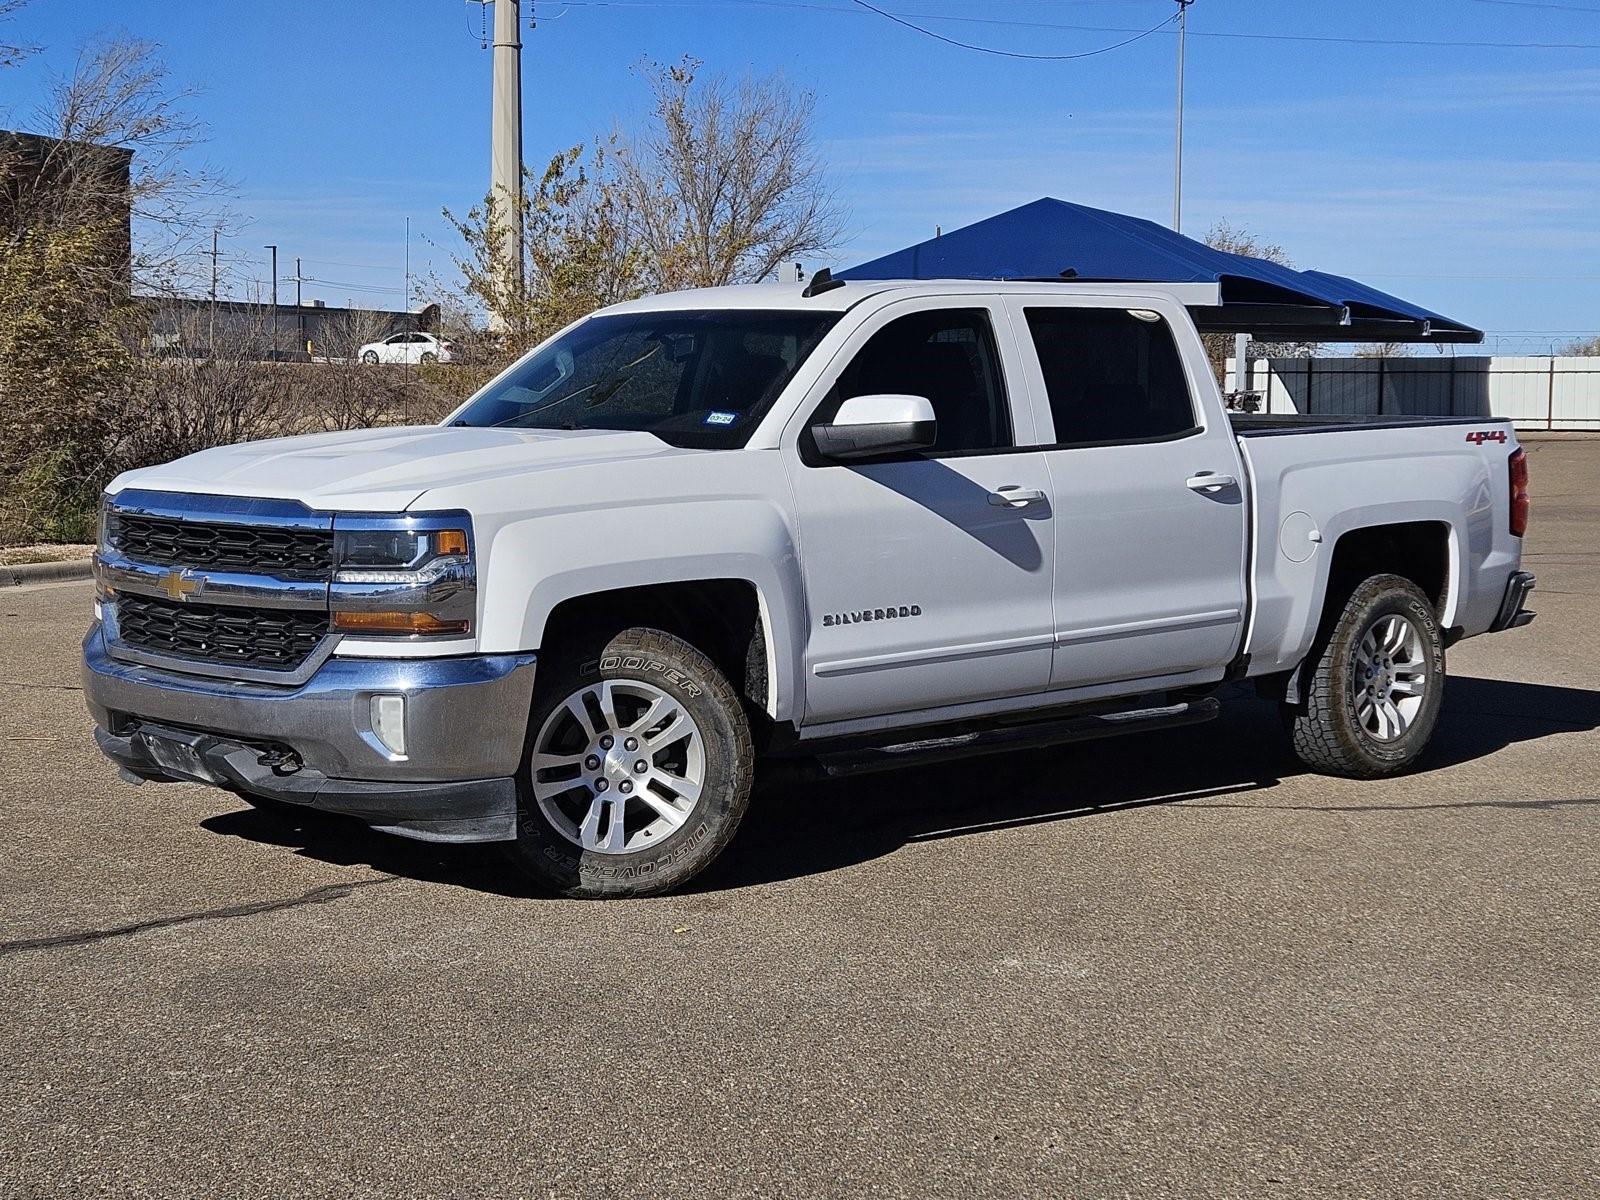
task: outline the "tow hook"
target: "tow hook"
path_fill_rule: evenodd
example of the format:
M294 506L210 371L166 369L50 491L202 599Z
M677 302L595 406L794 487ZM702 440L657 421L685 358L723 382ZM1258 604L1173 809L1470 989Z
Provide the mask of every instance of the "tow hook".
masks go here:
M259 763L277 774L293 774L301 769L303 764L298 754L287 746L273 745L263 750L258 759Z

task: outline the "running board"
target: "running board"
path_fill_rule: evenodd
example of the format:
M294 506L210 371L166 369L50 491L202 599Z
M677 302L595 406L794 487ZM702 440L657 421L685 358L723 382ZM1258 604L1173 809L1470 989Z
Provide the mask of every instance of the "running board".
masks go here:
M826 775L836 777L963 759L1011 749L1034 749L1099 738L1197 724L1217 718L1221 706L1214 696L1173 705L1105 713L975 731L882 746L859 747L818 754L817 761Z

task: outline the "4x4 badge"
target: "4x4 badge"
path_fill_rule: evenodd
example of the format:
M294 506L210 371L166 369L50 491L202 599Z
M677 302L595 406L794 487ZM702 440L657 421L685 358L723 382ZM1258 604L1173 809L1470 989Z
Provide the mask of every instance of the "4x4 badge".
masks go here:
M204 580L191 577L187 568L168 572L160 578L159 587L173 601L186 601L190 595L200 590Z

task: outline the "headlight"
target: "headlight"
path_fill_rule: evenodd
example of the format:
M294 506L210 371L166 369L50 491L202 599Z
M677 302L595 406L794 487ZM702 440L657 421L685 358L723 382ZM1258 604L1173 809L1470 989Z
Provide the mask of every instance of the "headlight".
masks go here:
M330 595L334 629L352 634L413 637L462 635L471 631L476 601L476 580L470 519L463 512L393 516L336 516L334 524L334 574Z

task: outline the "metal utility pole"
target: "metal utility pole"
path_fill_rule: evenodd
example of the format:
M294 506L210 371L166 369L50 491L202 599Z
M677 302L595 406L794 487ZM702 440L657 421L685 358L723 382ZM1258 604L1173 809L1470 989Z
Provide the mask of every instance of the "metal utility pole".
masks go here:
M1195 0L1176 0L1179 7L1176 96L1176 122L1173 227L1175 232L1181 232L1183 136L1184 130L1184 112L1186 25L1187 8Z
M523 287L523 248L521 218L523 193L522 180L522 137L520 0L494 0L492 129L491 134L491 222L498 222L503 235L501 273L511 297L520 297ZM491 314L492 327L504 331L509 325L506 314Z
M277 349L278 322L278 287L277 254L278 247L274 244L263 247L271 252L271 339L273 351Z
M411 308L411 276L409 266L409 240L410 220L408 215L405 219L405 249L404 253L405 277L404 308L409 312Z
M215 317L218 294L218 244L219 230L214 227L210 254L212 267L211 274L210 300L208 320L208 341L210 349L214 354L215 346Z

